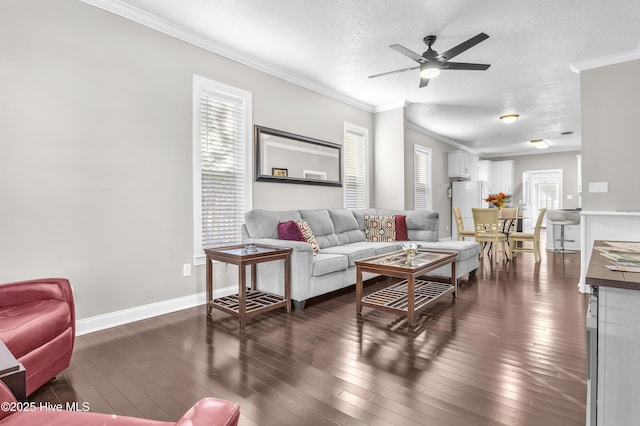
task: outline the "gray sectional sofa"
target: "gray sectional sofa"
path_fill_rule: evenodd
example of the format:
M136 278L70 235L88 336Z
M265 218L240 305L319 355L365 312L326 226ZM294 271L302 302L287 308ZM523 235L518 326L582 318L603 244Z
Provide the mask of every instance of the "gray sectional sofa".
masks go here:
M406 215L407 230L410 241L419 244L422 248L445 251L457 251L459 255L456 267L456 279L475 271L478 267L479 244L471 241L438 241L438 231L439 219L437 212L426 210L415 210L403 211L382 209L351 210L347 209L321 209L317 210L282 211L250 210L245 215L245 223L242 228L243 244L256 243L288 247L293 248L291 267L291 297L296 310L302 310L307 299L355 284L356 278L355 260L399 250L406 241L382 242L374 242L366 241L364 215ZM282 240L278 239L277 224L292 220L304 220L308 222L320 246L320 251L315 257L310 245L305 242ZM264 291L282 295L283 270L280 262L261 263L257 268L258 288ZM429 273L435 276L450 277L451 267L444 266Z

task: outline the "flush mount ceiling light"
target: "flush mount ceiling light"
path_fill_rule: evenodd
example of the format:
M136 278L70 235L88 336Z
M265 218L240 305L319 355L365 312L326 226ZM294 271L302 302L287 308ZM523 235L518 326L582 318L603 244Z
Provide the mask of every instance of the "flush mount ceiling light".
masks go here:
M519 118L519 114L508 114L506 115L501 116L498 118L504 122L504 123L509 124L514 122Z
M540 149L545 149L549 147L549 144L543 139L534 139L529 142L533 144L535 148Z

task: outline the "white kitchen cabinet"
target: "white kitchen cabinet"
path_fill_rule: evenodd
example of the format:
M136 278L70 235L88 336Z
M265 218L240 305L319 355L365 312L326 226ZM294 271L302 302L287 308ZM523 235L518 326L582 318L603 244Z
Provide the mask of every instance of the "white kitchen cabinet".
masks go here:
M588 344L587 363L588 378L587 397L587 425L609 426L628 425L637 425L640 418L640 388L637 384L640 380L639 346L640 338L640 281L635 274L608 270L610 260L600 254L596 247L611 247L606 241L597 240L593 242L594 249L589 259L585 282L595 288L590 301L587 319ZM595 321L597 339L596 344L592 345Z
M478 157L463 151L448 152L448 173L450 178L469 180L475 180L476 174L476 164L478 160Z
M478 161L477 164L477 180L479 181L483 181L488 183L491 179L490 180L491 172L491 161L487 160L482 160L484 161Z
M638 362L638 342L640 338L640 292L633 290L605 287L600 286L598 302L598 352L597 393L597 425L627 425L636 424L640 416L640 406L636 403L640 397L640 390L636 384L640 376L640 366Z
M494 194L500 192L507 194L513 194L514 178L514 160L507 160L505 161L490 161L489 193Z

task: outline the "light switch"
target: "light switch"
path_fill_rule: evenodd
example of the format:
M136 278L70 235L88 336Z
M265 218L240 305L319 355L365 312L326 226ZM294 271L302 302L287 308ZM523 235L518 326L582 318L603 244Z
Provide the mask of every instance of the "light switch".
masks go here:
M592 193L604 193L608 192L608 182L589 182L589 192Z
M568 200L572 200L573 199L573 195L571 194L567 194L567 198Z

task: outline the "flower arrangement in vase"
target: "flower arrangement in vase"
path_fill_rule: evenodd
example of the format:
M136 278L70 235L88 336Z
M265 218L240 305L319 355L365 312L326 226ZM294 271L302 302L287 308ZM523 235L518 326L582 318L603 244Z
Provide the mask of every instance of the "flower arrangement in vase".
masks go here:
M484 200L497 208L501 208L505 207L506 203L511 197L511 195L508 195L502 192L500 192L496 194L491 194Z
M419 246L415 243L405 243L402 248L405 254L406 260L406 264L412 266L416 265L415 264L415 258L418 252Z

